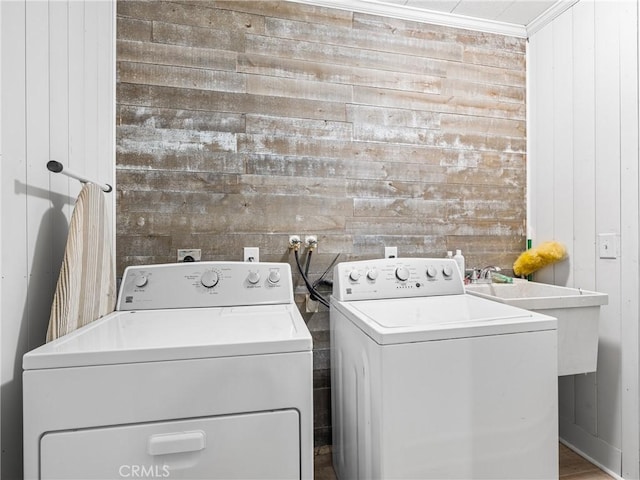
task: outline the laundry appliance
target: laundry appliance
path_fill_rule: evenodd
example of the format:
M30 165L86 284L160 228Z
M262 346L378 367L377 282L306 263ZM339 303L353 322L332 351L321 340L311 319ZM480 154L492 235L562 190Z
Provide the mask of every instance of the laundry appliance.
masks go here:
M288 263L199 262L130 267L125 270L115 312L26 354L23 359L24 407L24 470L26 479L84 479L155 478L186 479L311 479L313 475L312 338L293 300L291 273Z
M462 277L454 260L423 258L392 258L340 263L334 270L330 315L332 394L333 462L338 479L552 479L558 476L557 324L554 318L465 294Z

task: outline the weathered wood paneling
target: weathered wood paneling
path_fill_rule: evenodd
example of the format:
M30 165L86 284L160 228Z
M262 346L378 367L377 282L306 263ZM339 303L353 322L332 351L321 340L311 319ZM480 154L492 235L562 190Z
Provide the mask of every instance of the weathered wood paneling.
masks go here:
M241 113L252 112L258 114L280 116L290 116L292 112L296 112L296 117L329 120L345 120L345 107L343 103L301 99L297 98L275 97L189 89L182 89L150 85L130 84L118 83L117 94L121 104L181 109L199 111Z
M221 36L227 35L231 32L238 33L247 29L257 32L263 32L264 19L262 15L252 15L248 13L232 10L226 10L215 8L214 2L207 2L203 1L190 3L182 3L167 1L146 1L124 1L118 2L117 12L118 16L160 22L175 26L188 26L201 27L209 30L213 33L219 30ZM219 49L221 45L208 45L217 49Z
M324 25L343 26L350 27L352 23L353 13L343 10L279 1L268 0L252 1L240 0L238 1L210 1L212 5L221 10L227 9L236 12L242 12L254 14L266 17L274 17L284 19L290 19L314 23L321 23ZM192 4L201 4L202 0L179 0L179 1Z
M118 3L117 165L118 271L130 264L175 261L177 248L202 248L203 260L241 259L243 246L258 246L263 261L293 261L287 247L289 234L317 234L320 246L310 270L313 279L322 274L336 257L346 260L381 256L384 246L395 245L403 256L443 256L446 250L462 248L470 266L498 265L507 270L525 246L526 131L525 122L525 40L281 1L229 1L175 0L147 2L122 1ZM327 312L306 313L302 288L296 272L297 299L314 337L314 386L316 390L316 445L330 443L328 319Z
M216 70L208 70L200 68L191 68L176 66L156 65L145 63L136 63L119 61L117 73L119 81L125 83L136 83L146 85L155 85L171 87L230 92L247 92L246 75L240 73Z
M139 42L143 42L143 46L152 40L152 23L149 21L120 17L118 19L118 44L122 41L130 40Z
M468 115L480 117L492 117L525 120L525 103L497 101L490 94L479 98L471 95L467 95L463 90L454 95L425 94L417 92L406 91L398 92L393 90L369 87L354 86L354 103L359 104L375 105L391 107ZM453 90L455 85L451 85L448 89Z
M463 45L458 42L434 40L427 41L415 37L359 30L355 28L337 27L320 24L270 18L265 18L265 34L274 37L306 41L313 41L333 45L346 45L368 50L419 56L456 61L462 61Z
M203 48L186 47L178 45L169 45L150 42L151 38L138 41L127 41L123 38L117 42L117 54L119 62L130 62L147 63L157 65L164 65L202 68L219 70L236 71L237 53Z
M447 62L438 59L383 52L352 47L348 45L331 45L312 41L292 40L283 38L253 35L248 34L245 41L245 52L276 57L283 59L298 59L316 63L357 68L369 68L381 72L403 72L424 75L445 77L448 68L455 68L447 66Z

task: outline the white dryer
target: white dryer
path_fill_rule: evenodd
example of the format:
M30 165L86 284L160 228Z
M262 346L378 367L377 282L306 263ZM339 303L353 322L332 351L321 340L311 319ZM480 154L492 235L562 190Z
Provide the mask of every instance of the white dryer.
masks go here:
M125 271L116 312L24 355L24 470L26 479L106 479L129 478L214 479L312 479L313 473L312 338L293 300L291 273L287 263L200 262L130 267Z
M333 459L338 479L555 479L558 475L557 350L557 321L553 318L466 294L455 260L405 258L347 262L335 266L330 318L331 335Z

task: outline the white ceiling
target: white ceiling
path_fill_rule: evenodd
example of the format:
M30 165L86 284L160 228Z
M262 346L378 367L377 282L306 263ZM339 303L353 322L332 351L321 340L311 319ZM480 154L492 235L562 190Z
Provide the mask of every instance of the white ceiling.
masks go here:
M526 26L556 4L559 0L383 0L375 3L380 3L407 7L413 9L428 10L499 22ZM364 0L372 4L371 0Z
M292 0L307 3L361 12L457 27L527 38L576 3L579 0Z

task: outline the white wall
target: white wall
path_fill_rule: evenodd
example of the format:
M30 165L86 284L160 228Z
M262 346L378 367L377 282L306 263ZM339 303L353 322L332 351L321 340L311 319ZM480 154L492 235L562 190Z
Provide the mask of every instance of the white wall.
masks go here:
M2 116L0 113L0 165L2 165L2 154L3 150L2 145ZM2 86L2 63L0 60L0 107L3 103L2 94L3 91ZM2 185L3 181L2 168L0 168L0 212L2 212ZM2 227L0 224L0 252L2 252ZM4 275L4 271L2 267L2 256L0 253L0 272L2 272L1 279ZM0 35L0 59L1 61L2 43L2 35ZM0 307L0 325L3 325L2 314L2 310ZM2 25L2 9L0 6L0 28ZM2 458L0 454L0 473L2 470ZM2 370L2 359L0 354L0 373ZM0 414L0 433L2 430L2 420ZM0 345L2 345L2 341L1 328L0 329ZM1 403L1 393L0 395L0 405Z
M59 160L67 167L102 182L113 184L114 177L115 79L115 2L108 0L30 1L0 2L0 95L1 101L0 130L0 153L2 161L0 180L0 229L2 280L0 294L0 368L1 478L5 480L22 477L21 440L22 423L21 358L24 353L44 342L51 303L66 240L68 223L81 183L60 175L50 174L44 166L49 159ZM112 219L114 198L112 193L109 198Z
M591 1L583 0L530 38L528 64L529 102L530 227L534 245L546 240L558 240L567 245L570 260L539 272L535 280L604 292L609 295L609 304L601 310L598 370L595 374L560 377L560 434L562 438L613 472L626 478L638 478L638 295L639 291L638 244L639 185L638 174L638 1ZM616 233L620 246L619 258L600 259L597 247L597 234Z

